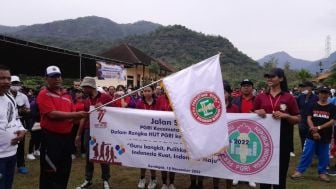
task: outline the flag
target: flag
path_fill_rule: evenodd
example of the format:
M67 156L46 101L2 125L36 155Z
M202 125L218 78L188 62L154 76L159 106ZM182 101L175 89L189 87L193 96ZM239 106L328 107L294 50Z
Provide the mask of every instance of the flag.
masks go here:
M219 59L220 55L218 54L180 71L163 79L163 83L172 106L176 117L181 134L190 158L195 160L210 156L222 150L226 146L228 146L228 133L226 115L226 110L223 85Z

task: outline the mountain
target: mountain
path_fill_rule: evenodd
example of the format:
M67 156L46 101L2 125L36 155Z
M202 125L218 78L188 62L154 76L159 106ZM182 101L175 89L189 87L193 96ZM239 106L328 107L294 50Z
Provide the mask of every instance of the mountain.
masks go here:
M0 30L0 32L8 34L25 39L44 38L48 38L58 40L60 39L65 40L95 40L99 41L114 40L128 36L137 34L138 35L142 34L147 33L156 29L162 25L144 21L140 21L132 24L119 24L108 19L95 16L88 16L75 19L71 19L59 21L56 21L44 24L37 24L25 27L15 31L8 30L4 32Z
M313 73L320 72L320 67L319 65L321 61L322 65L321 68L322 66L323 71L331 70L332 66L336 64L336 50L334 53L330 54L331 55L327 58L324 58L313 62L307 69L311 72Z
M170 26L163 26L150 22L142 21L131 24L118 24L108 19L93 16L74 19L59 21L43 24L36 24L17 31L5 34L12 36L39 43L87 53L99 55L110 48L117 46L123 43L127 43L137 48L153 57L162 59L174 65L176 68L181 69L209 57L221 52L221 56L222 70L224 78L232 82L235 86L243 79L248 78L256 81L260 79L262 70L259 64L243 53L238 50L228 39L220 36L207 35L193 31L183 26L178 25Z
M336 63L336 52L332 53L328 58L324 58L319 60L313 61L304 60L300 59L294 58L287 53L282 51L283 52L279 52L268 55L256 61L261 65L265 65L263 64L270 61L274 61L277 62L277 66L283 68L288 62L289 64L291 69L295 69L297 70L301 69L305 69L314 74L317 72L320 72L320 65L319 67L320 62L322 63L322 67L323 71L330 70L332 66Z
M272 59L277 62L277 66L281 68L284 68L287 63L289 63L291 69L295 69L298 70L304 68L306 69L308 65L309 66L314 62L305 60L295 58L291 56L287 53L283 51L280 52L277 52L266 56L256 61L261 65L265 65L263 64L272 60Z
M0 25L0 33L9 33L16 32L25 28L27 27L25 26L16 26L12 27L10 26L6 26Z
M115 44L126 43L139 49L140 49L152 57L163 59L172 64L179 69L189 66L211 56L221 52L221 60L223 76L224 78L229 80L236 84L245 78L258 80L262 74L260 67L257 62L256 62L246 55L238 50L229 40L221 36L205 35L205 34L193 31L181 25L174 25L172 26L161 27L150 33L139 36L131 36L116 41Z

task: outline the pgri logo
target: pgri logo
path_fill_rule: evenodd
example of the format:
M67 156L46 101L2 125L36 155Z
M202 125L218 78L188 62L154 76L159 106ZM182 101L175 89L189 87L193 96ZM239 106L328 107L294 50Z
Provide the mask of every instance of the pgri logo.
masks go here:
M105 109L99 109L101 110L97 110L98 114L97 118L98 122L99 123L94 124L95 128L106 128L107 126L107 122L104 122L102 121L106 111Z
M97 118L99 122L101 122L105 114L106 110L105 109L101 109L99 110L98 111L98 117Z

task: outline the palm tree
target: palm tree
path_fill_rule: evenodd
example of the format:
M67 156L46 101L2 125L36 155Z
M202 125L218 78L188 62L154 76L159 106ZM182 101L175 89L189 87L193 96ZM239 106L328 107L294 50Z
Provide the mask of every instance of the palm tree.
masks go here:
M298 78L303 82L312 77L312 76L307 70L303 69L302 69L298 71L297 74Z

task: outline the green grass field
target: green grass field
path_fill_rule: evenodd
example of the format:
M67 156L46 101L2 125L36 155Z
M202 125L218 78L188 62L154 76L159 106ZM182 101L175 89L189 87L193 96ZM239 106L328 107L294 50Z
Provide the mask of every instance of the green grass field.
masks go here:
M315 159L312 165L304 175L306 177L302 180L298 180L294 181L288 177L287 182L287 189L336 189L336 177L331 177L331 183L325 183L318 180L316 160ZM111 166L111 177L110 182L113 189L129 189L136 188L139 176L139 169L134 168ZM15 174L13 189L38 189L39 173L39 160L29 161L28 159L26 162L29 172L27 175ZM69 189L75 189L84 179L85 160L79 157L73 161L72 170L68 186ZM296 157L292 157L290 162L289 175L293 173L299 160L299 152L300 147L297 127L295 127L295 143L294 141ZM175 186L179 189L187 189L189 185L189 175L176 174ZM95 175L93 180L94 184L91 188L94 189L101 189L102 187L100 170L100 166L95 165ZM204 188L208 189L212 188L212 179L207 178L204 182L205 186ZM240 185L233 188L250 188L246 185ZM220 188L225 188L223 178L220 182ZM336 162L336 161L332 160L333 166ZM158 178L160 179L160 175L157 171ZM25 138L28 140L29 136Z

